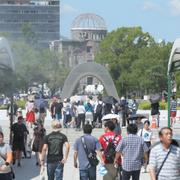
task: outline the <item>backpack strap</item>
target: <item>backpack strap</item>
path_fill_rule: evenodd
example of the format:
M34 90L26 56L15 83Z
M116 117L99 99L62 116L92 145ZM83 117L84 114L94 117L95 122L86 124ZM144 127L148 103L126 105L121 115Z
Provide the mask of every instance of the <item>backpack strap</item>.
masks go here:
M113 144L115 140L118 135L116 133L114 137L112 140ZM105 136L103 137L105 141L109 143L111 141L107 140L107 138Z
M140 136L142 137L143 132L143 128L142 127Z
M172 146L170 146L170 148L168 152L161 165L159 169L157 170L156 175L156 179L158 180L158 177L161 170L169 155L171 151Z

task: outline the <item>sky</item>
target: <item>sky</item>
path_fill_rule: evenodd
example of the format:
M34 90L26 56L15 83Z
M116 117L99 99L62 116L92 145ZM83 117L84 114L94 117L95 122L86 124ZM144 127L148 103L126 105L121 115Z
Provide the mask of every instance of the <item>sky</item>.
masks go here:
M143 31L144 32L148 32L154 37L157 42L163 40L173 42L176 38L180 38L180 0L61 0L60 21L60 27L61 35L65 36L70 38L70 30L73 20L79 15L85 13L94 13L100 16L105 20L108 31L109 32L121 27L128 27L141 26Z

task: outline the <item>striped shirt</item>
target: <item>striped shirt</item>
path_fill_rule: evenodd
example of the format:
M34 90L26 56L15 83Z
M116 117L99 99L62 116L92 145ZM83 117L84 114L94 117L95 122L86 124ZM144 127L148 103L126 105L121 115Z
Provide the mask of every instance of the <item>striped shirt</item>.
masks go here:
M144 154L146 152L149 150L142 137L140 137L137 135L129 134L128 136L121 141L118 145L116 149L116 151L121 153L123 155L123 159L122 168L126 171L133 171L140 170L142 165Z
M174 100L171 101L170 110L172 112L176 112L177 108L177 102Z
M165 162L159 174L158 179L159 180L180 180L180 148L173 145L172 144L170 155L169 153L168 157ZM163 144L158 144L151 150L149 164L150 169L154 169L156 173L157 172L165 158L169 150L165 150L162 145Z

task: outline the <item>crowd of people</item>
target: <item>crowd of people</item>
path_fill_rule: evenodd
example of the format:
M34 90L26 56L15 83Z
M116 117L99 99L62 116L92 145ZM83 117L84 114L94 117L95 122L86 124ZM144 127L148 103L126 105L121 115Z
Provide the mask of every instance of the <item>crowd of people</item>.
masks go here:
M41 98L37 98L30 97L25 105L26 113L24 118L22 110L15 105L13 111L14 121L10 131L13 133L12 148L2 140L4 137L2 128L0 131L0 180L10 180L14 177L13 166L17 163L17 167L22 167L21 158L31 158L31 151L35 152L36 160L36 165L41 167L41 173L44 169L47 162L47 172L48 180L63 180L63 174L64 166L68 158L70 147L67 136L61 132L62 128L73 128L77 131L83 131L83 135L76 140L73 145L74 155L74 167L79 169L79 174L80 180L96 180L97 165L99 164L99 171L103 176L103 180L128 180L132 177L133 180L139 180L141 168L144 167L144 173L148 172L148 165L150 174L152 180L167 180L180 180L180 149L175 141L172 140L172 129L167 127L162 128L159 132L160 144L151 149L153 134L150 128L150 122L148 119L142 122L140 117L133 121L128 121L128 116L136 114L138 107L135 98L128 102L122 97L120 102L111 103L106 101L100 96L95 100L90 97L85 101L72 101L68 98L61 101L60 98L54 97L49 105ZM52 120L51 124L52 128L52 132L47 134L44 124L47 111L50 111ZM93 128L101 128L102 126L105 132L98 138L91 135ZM127 127L127 136L122 138L121 129L122 126ZM8 106L7 114L11 113ZM117 114L117 116L107 116L113 114ZM46 164L44 159L47 159ZM28 157L28 152L30 152Z

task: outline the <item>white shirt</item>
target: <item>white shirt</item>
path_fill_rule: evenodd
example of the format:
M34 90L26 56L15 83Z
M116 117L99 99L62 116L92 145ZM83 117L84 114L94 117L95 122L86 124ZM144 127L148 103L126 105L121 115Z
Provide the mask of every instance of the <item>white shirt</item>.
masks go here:
M152 138L152 134L153 135L151 130L147 130L143 128L144 129L140 129L137 134L137 135L142 137L143 138L145 142L150 142Z
M77 114L85 114L86 111L84 105L78 105L77 108Z

